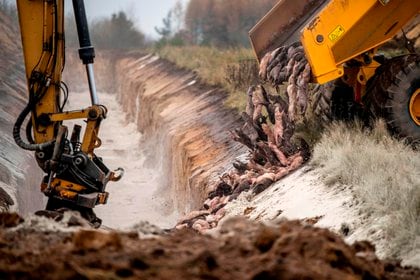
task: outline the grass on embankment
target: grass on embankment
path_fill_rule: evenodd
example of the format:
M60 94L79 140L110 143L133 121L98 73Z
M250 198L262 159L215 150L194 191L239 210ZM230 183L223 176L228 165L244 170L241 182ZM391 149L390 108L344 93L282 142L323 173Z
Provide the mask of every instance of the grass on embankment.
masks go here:
M401 257L408 252L420 253L418 241L420 233L420 153L407 146L402 142L390 136L383 121L378 121L372 130L367 130L357 123L352 125L339 123L332 124L322 136L320 141L315 145L312 163L321 173L327 186L337 184L351 186L357 199L362 201L364 212L370 214L374 220L380 221L380 225L386 236L387 242L385 252L388 256Z
M194 71L204 82L210 85L219 86L225 89L228 94L225 106L236 109L239 111L244 111L246 103L246 89L252 84L257 82L257 63L252 50L244 48L230 49L219 49L210 47L190 46L178 47L170 46L166 46L156 50L159 56L172 62L180 67Z

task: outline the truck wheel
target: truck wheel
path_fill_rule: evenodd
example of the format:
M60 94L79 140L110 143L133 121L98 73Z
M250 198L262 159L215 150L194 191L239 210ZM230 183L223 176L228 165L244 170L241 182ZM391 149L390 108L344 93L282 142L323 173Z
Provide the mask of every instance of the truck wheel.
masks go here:
M390 95L393 95L388 100L386 107L388 110L388 116L386 116L387 122L391 129L400 136L406 138L411 142L415 142L420 141L420 63L412 63L397 74L395 81L387 90Z
M367 99L372 113L376 116L384 118L391 132L397 136L405 139L410 143L416 143L420 141L420 56L416 55L407 55L392 59L380 67L371 84L372 91L368 92Z

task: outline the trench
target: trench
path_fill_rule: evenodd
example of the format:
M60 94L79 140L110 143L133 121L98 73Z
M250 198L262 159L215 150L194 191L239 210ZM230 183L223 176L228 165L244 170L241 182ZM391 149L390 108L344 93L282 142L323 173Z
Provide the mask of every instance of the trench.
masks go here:
M113 61L113 56L105 57L98 65L98 77L112 77L103 82L105 89L115 91L115 95L109 95L107 100L110 116L103 125L107 131L117 132L129 127L138 134L138 144L134 143L133 150L125 145L130 142L130 133L119 133L120 140L116 141L110 136L112 149L121 150L119 156L130 151L130 156L113 160L132 173L126 173L127 179L109 186L110 192L118 190L122 197L115 199L115 213L119 211L127 199L134 201L139 198L135 204L143 204L133 208L130 221L147 220L157 225L166 227L175 225L177 217L201 206L214 181L229 168L234 159L245 150L231 140L228 131L239 125L234 113L224 108L223 103L226 96L220 89L203 85L193 73L178 68L170 63L150 54L131 54ZM98 214L112 211L114 207L111 201L109 207L98 208ZM112 120L113 113L120 119L119 124ZM134 150L139 156L132 156ZM115 82L107 84L111 79ZM118 113L119 107L123 114ZM107 125L113 126L108 130Z
M150 54L133 53L122 55L109 54L100 54L95 64L95 74L101 103L109 108L108 117L102 122L100 136L103 144L96 152L112 170L122 166L127 172L120 182L110 182L107 187L110 197L107 205L95 207L95 210L106 226L114 228L126 228L144 220L165 228L174 226L179 216L201 206L213 182L230 167L234 159L244 152L243 148L231 140L228 131L236 127L239 121L233 112L222 106L226 95L221 89L207 86L199 81L195 74L176 67L170 63ZM9 125L3 128L2 148L5 155L0 159L4 162L11 158L14 164L4 168L8 173L15 172L13 182L6 181L6 177L2 175L1 181L7 185L7 191L15 201L14 210L24 215L43 208L46 201L39 190L39 183L43 172L37 167L32 154L21 151L13 142L10 131L13 120L25 103L26 90L23 85L23 69L20 68L16 77L21 85L19 92L19 102L9 118ZM66 68L63 78L70 88L69 104L66 110L79 109L90 105L84 69L75 54L68 53L66 60ZM3 145L3 138L8 138L7 146ZM70 129L72 123L67 123Z
M178 69L173 65L154 56L148 55L135 60L131 58L120 60L119 67L130 67L126 75L120 75L117 80L120 87L118 99L124 108L128 110L130 119L137 123L138 130L146 136L143 144L147 153L145 159L153 164L157 162L163 172L161 185L164 196L169 197L175 209L183 213L199 207L202 203L213 181L228 169L235 158L244 151L243 147L231 140L227 130L235 128L239 121L233 112L224 108L223 103L226 96L224 92L217 88L211 88L200 83L195 75L188 71Z

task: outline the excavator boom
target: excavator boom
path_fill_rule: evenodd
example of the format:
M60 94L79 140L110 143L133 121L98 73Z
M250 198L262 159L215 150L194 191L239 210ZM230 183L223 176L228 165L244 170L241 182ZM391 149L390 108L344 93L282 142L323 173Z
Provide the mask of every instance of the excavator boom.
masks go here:
M63 0L58 0L55 5L46 1L32 1L18 0L17 4L26 72L30 94L29 98L33 99L36 91L42 94L42 105L38 104L32 111L36 111L36 114L32 115L32 124L35 129L33 134L35 143L45 143L54 140L55 136L56 125L42 125L37 118L43 114L50 114L59 112L59 104L61 100L56 100L61 98L60 89L61 76L64 65L64 37ZM49 84L49 86L41 86L41 79L44 84Z
M122 176L108 169L99 157L95 155L94 150L100 146L99 129L102 120L106 118L107 110L105 106L100 105L94 81L93 64L95 55L93 46L91 45L83 0L73 0L73 5L80 45L79 56L86 68L92 104L90 107L70 112L64 111L69 92L67 86L62 82L61 77L65 62L64 0L17 0L17 4L23 48L29 96L27 105L16 121L13 134L15 141L21 148L35 152L35 156L39 166L46 174L40 188L49 198L47 209L53 211L64 208L78 211L95 226L99 226L101 221L93 212L93 208L98 204L105 204L109 194L104 190L108 181L118 181ZM70 138L64 121L80 119L87 122L82 141L81 138L82 128L79 124L74 126ZM22 138L21 134L24 121L29 114L30 118L26 126L26 139Z

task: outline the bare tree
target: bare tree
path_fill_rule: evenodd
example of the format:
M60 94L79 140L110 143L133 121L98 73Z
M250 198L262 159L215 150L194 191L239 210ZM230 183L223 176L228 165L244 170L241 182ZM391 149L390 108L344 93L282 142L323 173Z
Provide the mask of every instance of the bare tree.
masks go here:
M184 8L181 1L178 0L173 8L169 10L166 16L162 21L163 27L155 27L156 32L161 36L157 44L158 46L163 45L169 44L174 45L182 45L186 39L184 35L185 33L183 29L184 21Z

